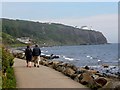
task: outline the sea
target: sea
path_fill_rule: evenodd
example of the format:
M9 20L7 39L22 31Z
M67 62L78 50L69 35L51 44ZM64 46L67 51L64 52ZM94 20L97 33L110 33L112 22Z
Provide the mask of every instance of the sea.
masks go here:
M41 48L42 54L43 55L48 55L48 56L52 54L59 56L60 58L54 60L57 60L73 64L77 66L77 67L81 67L88 66L94 69L96 69L102 72L102 73L107 71L108 73L111 72L110 74L115 73L117 73L118 74L120 70L119 69L119 61L120 59L118 57L118 44L103 44L99 45L87 45L71 46L59 46L47 47L43 47ZM105 65L109 65L109 68L108 68L104 70L102 66L103 64ZM112 70L110 71L107 70Z

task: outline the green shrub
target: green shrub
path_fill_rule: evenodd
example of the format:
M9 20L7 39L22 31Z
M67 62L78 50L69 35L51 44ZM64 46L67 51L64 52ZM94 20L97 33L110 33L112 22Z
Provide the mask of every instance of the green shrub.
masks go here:
M16 86L16 82L14 74L14 70L12 66L13 66L14 62L13 60L14 58L9 52L7 49L3 48L2 49L2 73L3 71L2 80L2 87L3 89L8 88L15 88Z
M13 65L14 61L13 60L14 58L12 54L11 54L6 50L4 49L6 48L2 48L2 70L6 70L4 69L8 70L6 69L10 67Z

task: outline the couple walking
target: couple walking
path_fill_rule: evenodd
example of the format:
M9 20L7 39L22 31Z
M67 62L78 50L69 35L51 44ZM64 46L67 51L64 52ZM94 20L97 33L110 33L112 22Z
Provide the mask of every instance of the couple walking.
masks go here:
M33 57L34 63L34 67L37 67L35 66L39 67L39 64L41 52L40 47L39 49L38 45L34 45L36 46L33 48L33 52L30 47L31 46L27 46L26 50L25 51L26 60L27 64L27 67L31 67L31 62Z

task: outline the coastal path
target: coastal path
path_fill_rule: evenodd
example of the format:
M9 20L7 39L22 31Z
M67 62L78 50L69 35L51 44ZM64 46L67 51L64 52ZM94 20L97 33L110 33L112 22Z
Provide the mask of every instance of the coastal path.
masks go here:
M44 66L40 65L40 67L38 68L33 66L33 62L32 65L32 67L31 68L27 67L26 68L26 64L25 60L20 59L16 58L14 60L14 66L13 66L14 68L16 80L17 87L15 88L86 88L85 90L88 88L84 86L83 85L73 80L59 72L54 70L54 69Z

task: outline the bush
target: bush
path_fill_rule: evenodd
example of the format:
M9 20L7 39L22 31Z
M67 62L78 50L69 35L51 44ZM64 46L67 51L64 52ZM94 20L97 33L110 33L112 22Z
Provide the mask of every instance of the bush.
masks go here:
M4 49L6 48L2 48L2 70L6 69L10 67L12 67L13 63L14 63L13 59L14 59L13 55L11 54L6 50Z
M16 80L15 79L13 67L12 67L14 63L13 59L14 59L13 55L11 55L7 49L3 48L2 49L2 73L3 71L2 80L2 88L15 88L16 86Z

